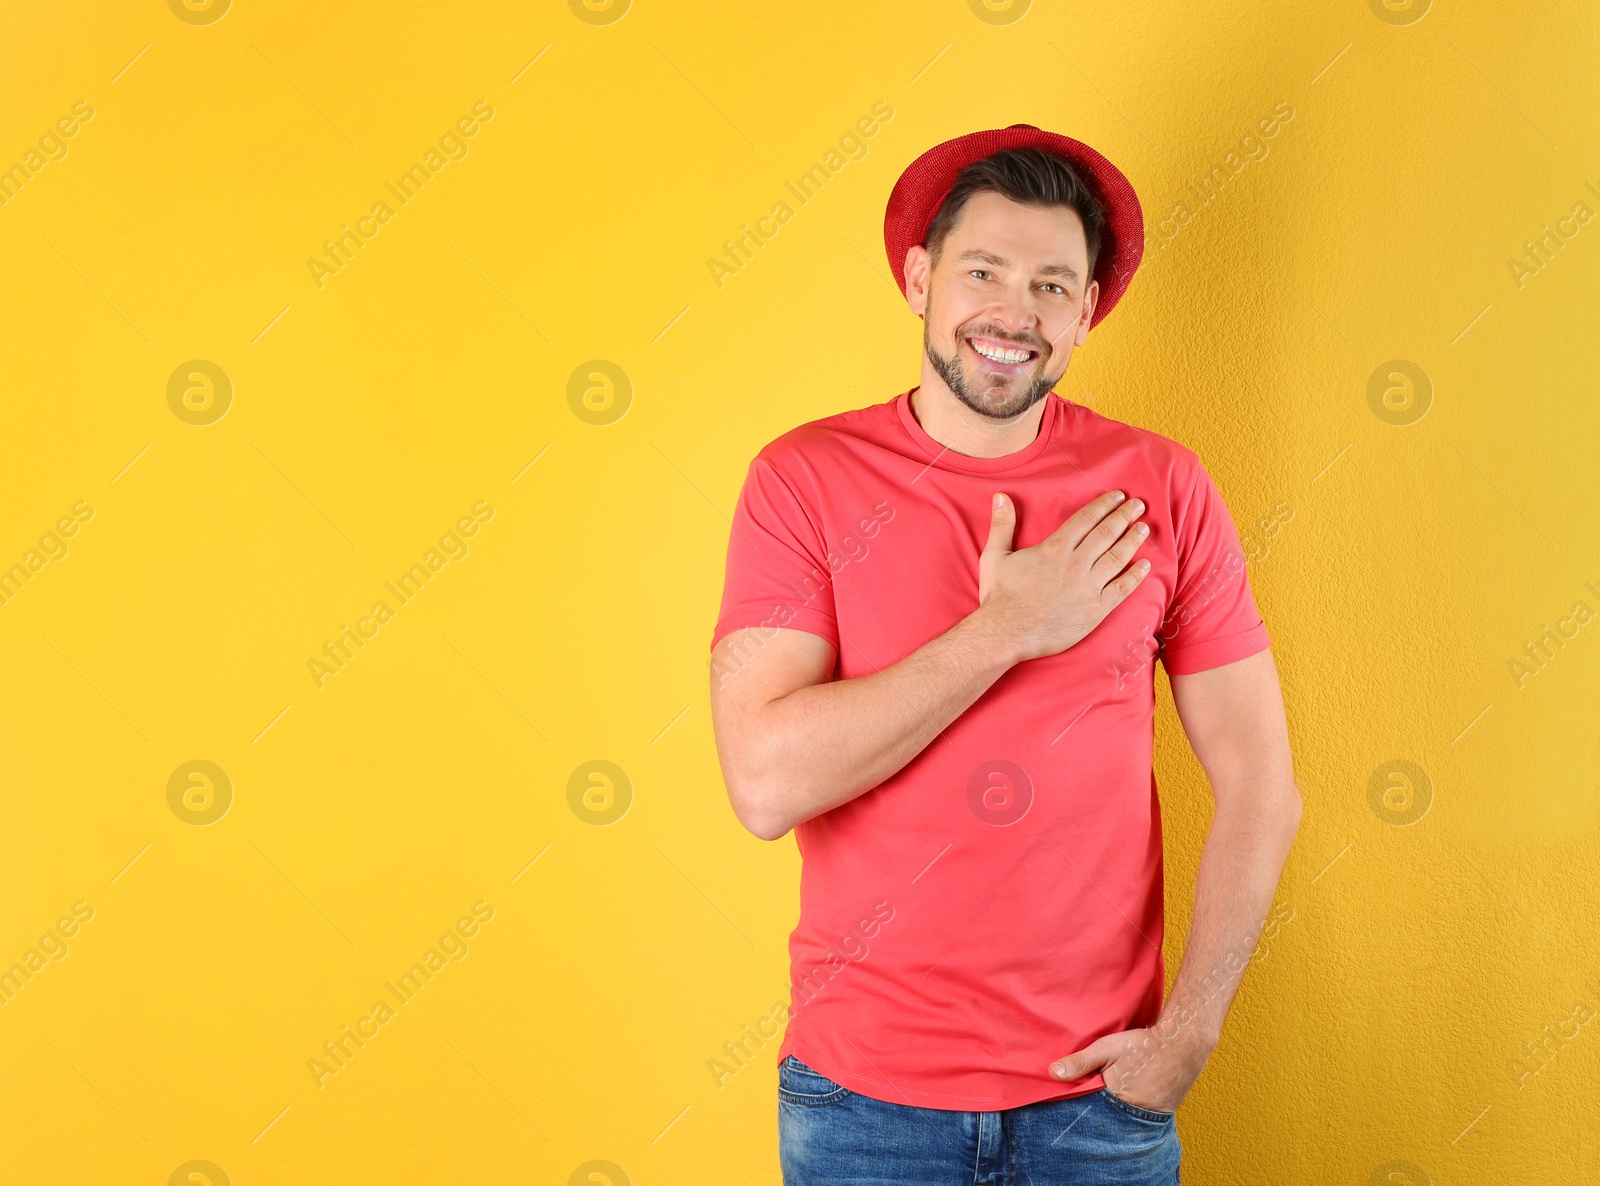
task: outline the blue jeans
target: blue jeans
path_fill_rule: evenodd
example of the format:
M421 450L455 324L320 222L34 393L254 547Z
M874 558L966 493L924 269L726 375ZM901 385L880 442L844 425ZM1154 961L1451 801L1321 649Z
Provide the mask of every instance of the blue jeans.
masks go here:
M786 1186L1178 1186L1180 1147L1174 1115L1131 1105L1105 1090L993 1112L967 1112L925 1108L877 1100L846 1089L790 1055L779 1066L780 1160Z

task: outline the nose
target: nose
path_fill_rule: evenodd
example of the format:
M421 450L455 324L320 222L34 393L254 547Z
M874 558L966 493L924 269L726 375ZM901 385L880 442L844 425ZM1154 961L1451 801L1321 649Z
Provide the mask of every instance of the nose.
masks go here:
M1018 338L1039 338L1037 330L1040 320L1031 289L1015 287L1009 287L1002 293L996 294L996 298L987 315L999 327Z
M991 332L1015 342L1035 348L1045 340L1038 328L1038 318L1024 310L996 306L989 310L984 319L992 328Z

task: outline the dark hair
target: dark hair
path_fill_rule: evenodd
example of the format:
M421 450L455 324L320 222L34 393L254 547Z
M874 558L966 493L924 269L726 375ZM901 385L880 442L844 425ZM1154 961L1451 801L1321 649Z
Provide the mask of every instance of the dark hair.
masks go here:
M1019 203L1040 206L1063 206L1073 208L1082 220L1087 248L1089 275L1093 277L1105 226L1104 205L1072 165L1038 148L1005 149L971 164L961 171L927 230L924 244L933 262L937 263L943 242L955 224L966 201L979 192L993 191Z

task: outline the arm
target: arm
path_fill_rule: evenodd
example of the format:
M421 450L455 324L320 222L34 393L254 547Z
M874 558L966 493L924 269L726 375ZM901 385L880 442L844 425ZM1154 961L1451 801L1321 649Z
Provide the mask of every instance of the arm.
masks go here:
M711 706L719 759L735 814L750 831L766 840L781 837L797 824L861 795L899 771L1015 663L1064 650L1083 638L1140 583L1148 569L1127 564L1146 534L1132 523L1144 508L1139 499L1124 504L1118 491L1091 501L1038 546L1012 552L1015 512L1010 498L996 495L989 539L979 560L980 606L949 630L884 670L860 677L830 682L835 654L831 643L807 632L777 629L764 642L757 627L733 632L719 641L713 653Z
M1071 1081L1100 1067L1109 1089L1133 1103L1160 1111L1176 1111L1218 1041L1229 1006L1255 948L1301 817L1301 799L1294 781L1281 693L1270 650L1217 668L1169 678L1180 719L1213 789L1215 810L1198 869L1193 924L1179 972L1156 1026L1108 1035L1050 1068L1055 1078Z
M835 663L833 645L817 635L781 628L762 645L755 627L731 633L717 644L719 664L760 648L712 688L712 710L719 757L734 810L747 829L764 839L777 839L799 823L867 792L903 767L1011 667L999 636L977 612L892 666L860 678L829 682Z

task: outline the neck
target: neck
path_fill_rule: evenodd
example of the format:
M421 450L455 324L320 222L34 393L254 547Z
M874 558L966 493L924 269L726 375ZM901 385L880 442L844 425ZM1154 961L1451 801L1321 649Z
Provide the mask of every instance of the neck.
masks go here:
M924 359L922 383L910 396L910 409L921 427L934 441L956 453L977 458L1001 457L1021 451L1037 438L1045 406L1045 399L1040 399L1018 416L1008 420L997 420L975 412L957 397Z

